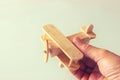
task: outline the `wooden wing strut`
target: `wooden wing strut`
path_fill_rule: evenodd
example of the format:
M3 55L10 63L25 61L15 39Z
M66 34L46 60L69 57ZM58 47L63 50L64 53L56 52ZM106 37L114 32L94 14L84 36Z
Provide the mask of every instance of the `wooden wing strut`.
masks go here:
M82 27L81 30L82 28L82 32L78 33L75 34L70 36L66 37L54 26L50 24L49 25L45 25L43 28L43 29L45 33L41 38L42 38L43 42L44 42L48 43L44 45L45 47L46 52L45 50L45 52L47 57L46 60L47 63L48 59L48 55L50 54L52 56L56 56L60 61L62 65L63 66L64 66L70 70L72 71L76 70L80 67L79 60L83 58L83 54L72 44L71 40L76 37L78 37L84 41L85 42L89 42L89 40L95 38L96 35L92 32L93 26L94 25L90 25L86 27Z

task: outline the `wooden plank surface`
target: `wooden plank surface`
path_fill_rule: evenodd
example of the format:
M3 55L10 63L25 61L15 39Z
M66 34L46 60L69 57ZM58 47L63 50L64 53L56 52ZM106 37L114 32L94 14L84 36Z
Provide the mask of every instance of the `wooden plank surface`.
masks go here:
M52 25L45 25L43 28L43 29L49 38L65 53L66 57L67 56L72 60L76 61L77 60L81 59L83 56L83 54L69 41L57 28Z

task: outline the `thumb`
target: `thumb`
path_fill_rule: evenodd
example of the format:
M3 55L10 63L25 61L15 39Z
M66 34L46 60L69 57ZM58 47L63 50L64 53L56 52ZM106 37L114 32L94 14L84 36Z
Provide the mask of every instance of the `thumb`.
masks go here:
M73 39L73 43L77 46L80 51L84 53L84 55L85 55L90 58L96 62L97 62L102 59L109 56L109 58L112 58L118 56L109 51L104 49L98 48L83 42L78 38L74 38L76 39Z

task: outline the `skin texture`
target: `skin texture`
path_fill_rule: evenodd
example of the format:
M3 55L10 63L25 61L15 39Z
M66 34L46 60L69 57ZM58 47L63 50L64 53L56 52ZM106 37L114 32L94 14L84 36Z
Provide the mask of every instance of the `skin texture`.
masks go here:
M73 38L73 42L76 47L84 54L84 57L81 61L80 59L80 65L81 65L79 69L75 71L71 71L72 74L79 80L120 80L120 56L117 55L112 52L111 52L107 50L95 47L86 43L83 43L79 38L75 38L74 40Z

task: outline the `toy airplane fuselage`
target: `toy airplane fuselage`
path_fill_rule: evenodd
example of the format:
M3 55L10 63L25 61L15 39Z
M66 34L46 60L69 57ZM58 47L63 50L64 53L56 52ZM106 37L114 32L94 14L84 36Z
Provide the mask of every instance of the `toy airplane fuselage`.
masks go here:
M64 66L68 69L72 71L74 71L80 68L80 65L79 60L83 58L83 55L78 48L77 49L71 41L74 39L72 38L78 37L83 41L87 43L89 42L89 40L94 38L97 36L92 32L93 26L94 25L90 25L86 27L87 26L82 27L81 30L83 32L77 33L76 34L66 37L54 26L50 24L49 25L45 25L43 28L43 29L45 33L46 34L42 35L42 38L41 36L43 43L44 41L45 53L46 57L45 60L47 63L49 54L53 57L56 56L60 61L62 65L63 66Z

